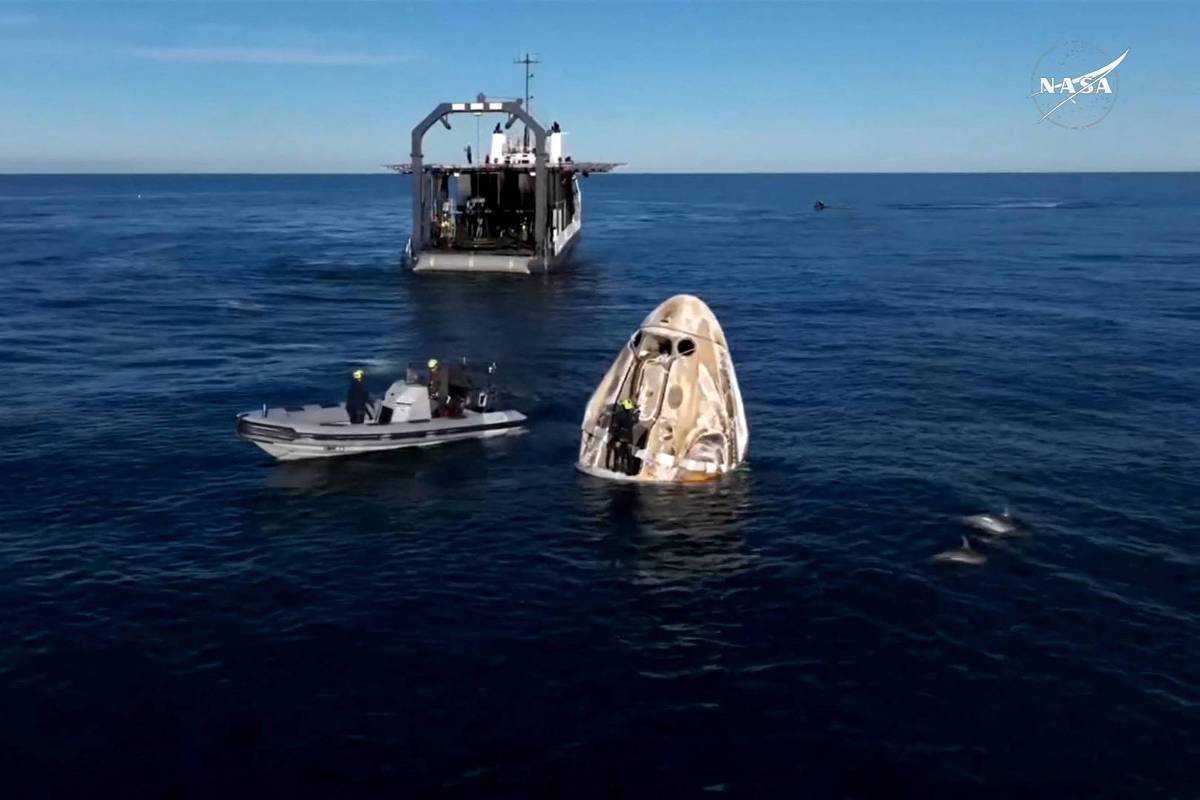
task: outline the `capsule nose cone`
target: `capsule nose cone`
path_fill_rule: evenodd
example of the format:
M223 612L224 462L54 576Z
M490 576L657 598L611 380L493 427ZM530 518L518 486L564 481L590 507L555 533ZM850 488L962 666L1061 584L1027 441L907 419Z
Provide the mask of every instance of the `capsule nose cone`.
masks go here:
M703 300L695 296L687 294L678 294L660 303L643 321L640 327L644 329L656 329L672 330L709 340L724 348L728 347L724 333L715 315Z

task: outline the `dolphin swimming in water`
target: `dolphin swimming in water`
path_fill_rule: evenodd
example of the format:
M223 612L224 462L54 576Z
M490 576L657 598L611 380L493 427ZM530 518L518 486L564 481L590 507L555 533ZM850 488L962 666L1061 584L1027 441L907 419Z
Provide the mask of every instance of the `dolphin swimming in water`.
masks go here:
M1000 515L986 513L967 516L961 520L967 526L975 529L986 535L998 537L1024 537L1030 535L1028 527L1019 520L1011 515L1007 509Z
M933 562L946 563L954 563L970 565L981 565L987 562L986 556L972 548L965 534L962 538L962 546L938 553L932 557Z

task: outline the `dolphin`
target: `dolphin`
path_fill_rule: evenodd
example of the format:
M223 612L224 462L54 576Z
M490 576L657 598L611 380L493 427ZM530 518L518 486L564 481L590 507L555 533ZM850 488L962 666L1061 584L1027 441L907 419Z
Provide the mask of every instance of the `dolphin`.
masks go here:
M1019 520L1011 515L1007 509L1001 515L986 513L971 515L962 518L963 524L988 536L1001 537L1026 537L1030 535L1029 528Z
M953 563L971 565L980 565L985 564L987 560L986 556L972 548L965 534L962 538L962 546L938 553L932 557L933 562L944 563Z

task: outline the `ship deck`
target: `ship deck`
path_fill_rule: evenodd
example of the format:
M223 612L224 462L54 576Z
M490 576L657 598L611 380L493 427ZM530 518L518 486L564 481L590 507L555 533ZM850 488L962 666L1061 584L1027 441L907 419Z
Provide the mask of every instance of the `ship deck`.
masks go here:
M443 164L424 164L423 171L437 173L480 173L514 171L534 171L535 165L531 162L522 164L504 163ZM551 171L578 172L583 174L611 172L623 166L623 162L573 162L564 161L556 163L547 163L546 168ZM412 174L412 163L384 164L386 168L401 174Z

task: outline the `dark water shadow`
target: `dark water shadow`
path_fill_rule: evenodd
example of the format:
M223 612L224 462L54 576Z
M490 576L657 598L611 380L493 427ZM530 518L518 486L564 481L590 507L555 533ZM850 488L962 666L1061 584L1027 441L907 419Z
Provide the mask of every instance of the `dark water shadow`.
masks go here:
M669 586L698 590L713 579L727 579L752 568L756 558L741 532L747 523L751 500L751 482L739 474L709 485L636 484L611 482L581 474L578 481L578 512L600 523L591 528L595 544L632 585L647 587Z
M496 460L506 458L527 432L522 431L511 435L474 441L455 442L433 447L415 448L345 457L284 462L269 465L259 493L259 497L278 494L309 496L356 494L382 498L428 494L430 501L436 500L439 486L479 480L483 471Z

